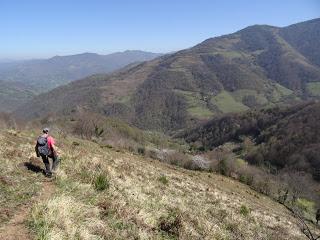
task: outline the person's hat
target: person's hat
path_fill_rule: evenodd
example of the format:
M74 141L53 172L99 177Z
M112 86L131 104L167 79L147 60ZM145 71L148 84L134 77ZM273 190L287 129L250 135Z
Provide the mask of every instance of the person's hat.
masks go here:
M44 128L43 131L43 133L47 133L51 130L48 128Z

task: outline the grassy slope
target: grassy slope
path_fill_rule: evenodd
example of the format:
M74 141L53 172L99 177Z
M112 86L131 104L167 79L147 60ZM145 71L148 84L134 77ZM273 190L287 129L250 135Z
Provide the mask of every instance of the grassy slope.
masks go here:
M175 92L181 95L186 99L188 107L187 108L188 113L192 116L201 119L207 119L217 114L217 110L220 113L241 112L245 111L249 109L243 102L244 97L252 96L255 97L257 105L270 105L274 105L274 103L280 102L285 97L290 96L293 92L289 89L275 83L271 89L267 99L265 95L257 92L256 90L245 89L241 89L231 92L225 91L221 91L218 95L214 96L209 96L202 97L199 92L186 91L180 90L175 90ZM216 110L210 109L206 101L208 101L214 106Z
M24 135L16 136L9 132L5 133L5 134L1 132L0 137L1 146L0 151L0 225L12 218L18 207L28 203L32 198L36 196L40 189L42 184L38 175L34 174L26 174L26 169L23 164L28 161L32 154L30 144L34 144L34 140L29 139Z
M189 91L175 90L175 92L181 95L186 99L188 107L187 108L188 113L192 116L198 118L209 118L213 116L214 114L214 112L209 109L208 108L206 103L201 96L200 93L196 92Z
M102 148L97 144L77 139L58 139L62 158L61 168L55 181L56 193L50 199L34 205L29 216L29 225L38 239L195 239L304 239L300 233L295 220L285 208L266 197L255 192L244 185L219 175L185 170L128 153ZM1 189L12 189L6 192L6 201L1 201L0 212L8 210L13 214L20 209L16 207L28 201L32 195L37 193L41 187L41 182L44 178L40 173L36 174L19 167L32 153L33 148L32 143L36 135L31 133L20 133L16 136L3 131L0 135L1 145L7 142L6 148L2 149L0 155L1 179L7 178L16 184L10 185L3 181L0 182ZM98 176L106 176L109 187L103 191L97 191L94 186ZM22 143L15 154L11 153L10 143L18 142ZM8 219L2 219L1 225L5 224ZM78 146L73 145L74 141L79 142Z
M310 82L312 83L308 83L307 86L308 92L309 92L311 96L320 96L320 82Z
M217 106L223 113L234 112L238 112L248 110L248 107L247 107L240 102L235 101L235 100L227 91L223 91L213 98L212 102L217 105Z

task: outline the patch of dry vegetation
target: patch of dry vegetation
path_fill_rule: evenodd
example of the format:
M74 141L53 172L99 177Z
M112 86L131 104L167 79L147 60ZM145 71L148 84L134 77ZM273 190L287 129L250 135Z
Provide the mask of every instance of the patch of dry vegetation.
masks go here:
M40 239L53 239L66 238L73 239L77 238L88 239L303 239L295 220L285 208L266 197L255 192L249 188L228 178L211 173L197 172L186 170L126 152L118 152L112 149L101 148L98 144L84 140L76 139L79 145L73 146L74 139L68 138L61 143L63 161L56 182L58 189L56 197L33 208L33 226ZM96 188L96 180L102 173L108 180L108 187L101 191Z
M32 207L29 226L38 239L217 239L304 239L293 217L283 206L239 183L223 176L211 173L191 171L128 152L105 148L94 142L67 136L58 140L62 160L60 169L54 182L56 186L56 192L50 199L42 201ZM1 162L1 167L11 169L8 154L12 154L10 144L21 141L22 154L14 155L12 167L22 161L24 155L30 157L33 153L33 139L37 136L29 132L21 133L6 133L0 134L0 143L7 143L5 150L1 150L1 155L5 160ZM19 173L29 180L23 183L22 179L15 175L14 179L19 179L24 187L32 181L39 182L43 176L28 172L24 169L20 169ZM19 191L19 186L15 185L12 189ZM15 201L10 200L4 204L11 204ZM5 176L10 176L10 172L6 172Z
M39 181L39 175L28 171L25 163L28 162L33 151L30 138L29 139L22 133L12 130L6 132L0 131L0 228L10 220L20 208L27 204L38 194L42 184Z

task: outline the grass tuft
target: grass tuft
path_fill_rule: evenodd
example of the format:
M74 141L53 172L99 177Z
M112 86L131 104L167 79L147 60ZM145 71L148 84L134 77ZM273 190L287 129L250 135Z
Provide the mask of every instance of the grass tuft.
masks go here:
M158 180L160 182L164 185L167 185L169 181L168 180L166 176L164 175L163 175L159 177Z
M246 217L247 216L250 214L250 210L247 206L243 205L240 207L240 213L241 215Z
M109 185L109 181L107 177L103 172L102 174L100 174L95 178L94 182L94 186L97 191L103 191L109 188L110 184Z

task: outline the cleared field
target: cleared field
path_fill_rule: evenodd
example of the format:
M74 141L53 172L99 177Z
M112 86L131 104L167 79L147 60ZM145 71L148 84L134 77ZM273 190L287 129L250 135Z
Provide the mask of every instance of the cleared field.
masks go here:
M207 104L202 97L199 92L184 91L180 90L176 90L174 91L184 96L186 100L188 105L187 110L190 115L197 118L201 119L205 118L209 118L213 116L214 114L207 106Z
M250 109L240 102L235 100L230 93L226 91L223 91L211 99L211 103L217 106L223 113L234 112L239 112L244 111Z
M307 89L309 93L313 96L320 96L320 82L312 82L307 84Z

